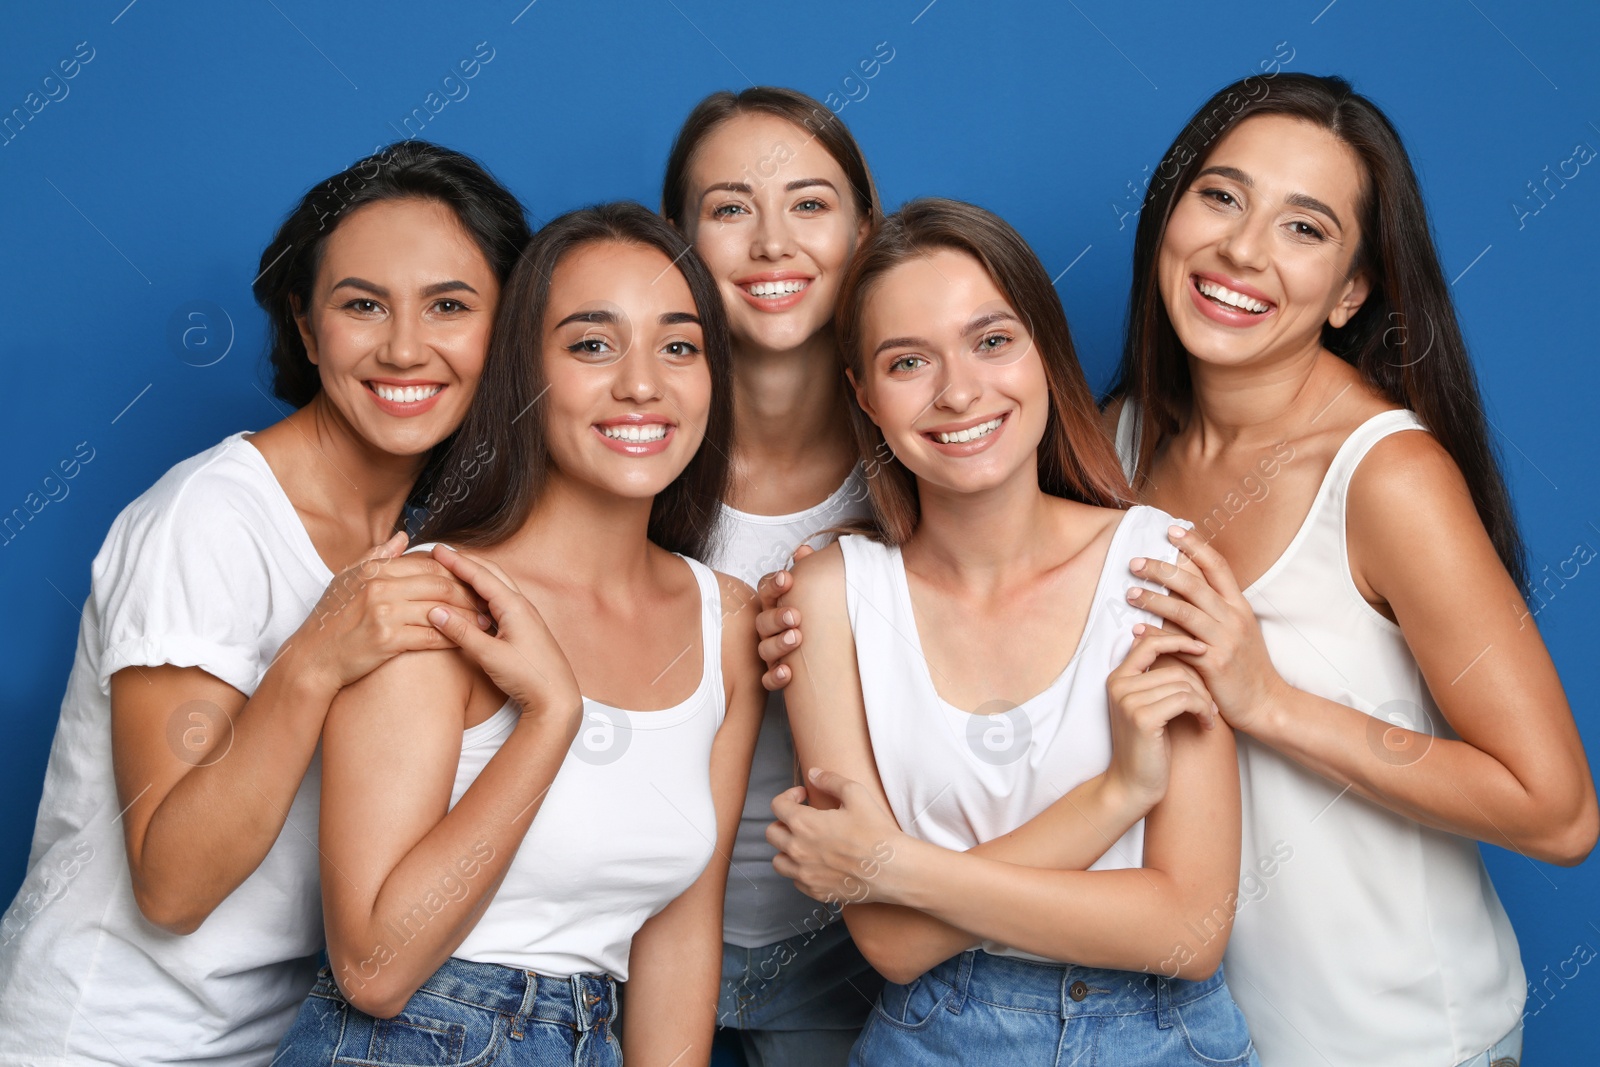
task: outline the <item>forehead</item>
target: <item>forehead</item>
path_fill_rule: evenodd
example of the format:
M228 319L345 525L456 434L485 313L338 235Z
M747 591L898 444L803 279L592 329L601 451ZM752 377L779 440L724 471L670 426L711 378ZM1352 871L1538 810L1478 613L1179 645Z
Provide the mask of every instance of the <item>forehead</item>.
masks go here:
M780 178L819 177L833 181L843 194L846 190L843 168L813 134L785 118L765 113L739 113L723 121L702 139L691 160L689 169L691 184L702 187L717 182L747 181L753 184L762 177L770 176Z
M627 310L651 316L668 311L696 313L696 306L686 280L665 253L652 246L612 240L587 242L572 248L559 259L551 279L548 310L564 314L572 308L590 302L612 302Z
M885 271L868 294L865 308L868 328L898 333L907 326L915 326L918 333L930 328L963 328L978 311L1015 312L984 266L968 253L953 249L938 249L910 258Z
M426 259L443 271L458 272L473 270L487 273L492 270L481 250L452 209L435 200L407 198L367 203L347 214L328 236L321 251L321 264L344 263L357 259L376 261L370 269L405 259Z
M1232 166L1249 175L1256 187L1270 193L1305 193L1336 207L1347 221L1355 218L1355 206L1366 180L1365 168L1355 150L1329 130L1309 121L1285 115L1268 114L1247 118L1222 137L1204 163L1208 166Z

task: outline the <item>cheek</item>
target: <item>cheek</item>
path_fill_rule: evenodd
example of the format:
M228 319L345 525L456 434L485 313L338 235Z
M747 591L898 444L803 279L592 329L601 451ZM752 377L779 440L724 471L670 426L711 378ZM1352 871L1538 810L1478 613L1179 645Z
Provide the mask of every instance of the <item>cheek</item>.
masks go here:
M825 272L836 277L847 264L851 256L856 226L855 222L842 212L836 212L826 220L812 223L802 245L815 264Z

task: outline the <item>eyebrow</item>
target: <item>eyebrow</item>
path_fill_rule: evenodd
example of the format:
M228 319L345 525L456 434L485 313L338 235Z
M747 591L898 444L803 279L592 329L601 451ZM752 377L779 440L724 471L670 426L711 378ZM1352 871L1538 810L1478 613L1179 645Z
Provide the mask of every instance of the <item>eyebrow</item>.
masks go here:
M1285 202L1290 205L1321 213L1328 218L1340 229L1344 228L1342 221L1336 212L1330 206L1315 198L1303 193L1292 193L1285 197ZM1247 188L1254 188L1253 180L1241 170L1227 166L1211 166L1202 170L1195 178L1213 174L1238 182Z
M572 323L580 323L614 325L619 322L618 316L612 311L601 309L574 312L556 323L556 329ZM657 321L662 325L673 325L686 324L701 325L700 319L694 314L687 312L668 312L660 315Z
M962 334L966 335L976 332L1003 321L1020 322L1017 316L1009 311L997 311L975 317L962 328ZM920 348L931 347L930 342L924 338L909 336L888 338L877 346L873 353L874 357L888 350L899 348Z
M790 192L805 188L817 186L825 186L837 194L838 190L836 185L828 179L820 178L803 178L793 180L785 184L784 189ZM727 191L749 195L753 192L752 185L744 182L720 182L707 186L702 194L702 201L707 194L716 191Z
M342 279L333 286L333 290L348 287L371 293L387 299L390 294L388 289L361 278L352 276ZM447 292L464 290L478 296L478 291L466 282L455 279L435 283L424 288L421 294L424 298Z

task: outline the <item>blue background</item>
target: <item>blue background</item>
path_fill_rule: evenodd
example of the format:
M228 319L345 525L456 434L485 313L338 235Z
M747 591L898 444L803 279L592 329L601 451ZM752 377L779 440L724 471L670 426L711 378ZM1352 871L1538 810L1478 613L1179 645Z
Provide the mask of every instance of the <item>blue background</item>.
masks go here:
M712 89L773 82L834 99L866 150L889 207L921 193L973 199L1014 222L1057 279L1093 384L1109 381L1125 310L1135 193L1183 121L1213 89L1286 55L1285 70L1344 74L1391 114L1413 153L1537 569L1600 551L1592 405L1600 380L1594 337L1595 248L1600 246L1600 167L1592 163L1536 200L1528 187L1600 137L1600 8L1579 1L1525 6L1502 0L1401 4L1356 0L1214 5L1088 1L1010 5L963 0L729 5L700 0L436 4L105 0L8 6L0 39L0 116L63 87L42 81L85 40L94 57L0 148L0 272L5 310L0 346L12 411L5 421L0 516L44 493L44 479L84 441L95 457L0 548L0 599L7 615L0 755L0 898L20 883L48 751L95 553L114 515L172 464L241 428L260 428L286 414L263 383L263 322L248 293L261 248L307 186L396 137L415 107L429 118L419 134L479 156L543 219L583 203L627 196L656 204L662 165L677 124ZM1562 870L1488 847L1487 861L1516 926L1530 980L1546 984L1528 1008L1531 1062L1578 1062L1592 1046L1600 967L1580 965L1600 948L1600 864ZM1594 605L1600 562L1549 588L1539 619L1592 752L1600 727ZM424 100L483 41L494 51L460 99L429 115ZM858 67L883 41L894 57L863 82Z

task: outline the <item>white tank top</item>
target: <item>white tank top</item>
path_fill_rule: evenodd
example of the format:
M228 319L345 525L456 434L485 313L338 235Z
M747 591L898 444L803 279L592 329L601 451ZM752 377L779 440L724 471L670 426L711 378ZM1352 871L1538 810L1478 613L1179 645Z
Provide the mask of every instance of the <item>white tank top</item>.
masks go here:
M1225 959L1230 987L1248 1022L1265 1067L1359 1063L1372 1067L1456 1064L1482 1052L1512 1029L1524 1008L1526 985L1517 942L1473 840L1424 826L1350 792L1247 736L1237 734L1243 808L1241 883L1237 917ZM1391 752L1382 735L1392 725L1453 738L1398 627L1368 605L1351 578L1345 533L1347 489L1357 465L1377 441L1396 432L1425 429L1413 412L1397 410L1378 414L1358 427L1339 448L1298 533L1275 563L1244 592L1256 613L1273 663L1288 684L1372 715L1370 742L1395 760L1425 758L1425 754ZM1126 404L1118 425L1118 450L1131 481L1136 418Z
M681 556L694 572L701 595L702 676L694 693L673 708L649 711L619 709L584 698L583 722L507 873L476 926L452 955L458 958L519 968L558 978L582 972L604 972L625 982L632 938L646 920L663 909L697 879L713 855L717 829L710 779L711 745L726 713L721 661L722 608L720 586L711 568ZM487 720L466 730L450 803L453 808L515 727L520 710L510 701Z
M879 776L897 822L909 835L960 852L1015 830L1079 784L1108 769L1111 752L1106 679L1130 649L1136 622L1159 623L1156 617L1127 603L1129 586L1159 587L1136 579L1126 568L1135 555L1172 562L1178 553L1166 535L1173 518L1150 506L1129 509L1112 537L1078 647L1059 675L1045 690L1017 706L997 701L971 714L939 697L922 650L900 550L854 534L839 539L845 562L847 609L853 632L868 728ZM1090 870L1122 869L1143 866L1143 820L1129 829ZM1038 959L1044 958L988 941L982 947L992 954Z
M742 948L756 948L814 930L836 918L836 912L801 893L790 880L778 874L772 864L776 851L765 838L766 827L772 822L771 799L798 782L794 769L794 751L782 692L769 692L749 777L749 783L732 856L724 907L724 940ZM833 539L820 533L869 513L866 479L858 465L834 493L820 504L800 512L776 516L753 514L722 505L709 565L755 587L763 576L782 567L803 543L819 549Z

